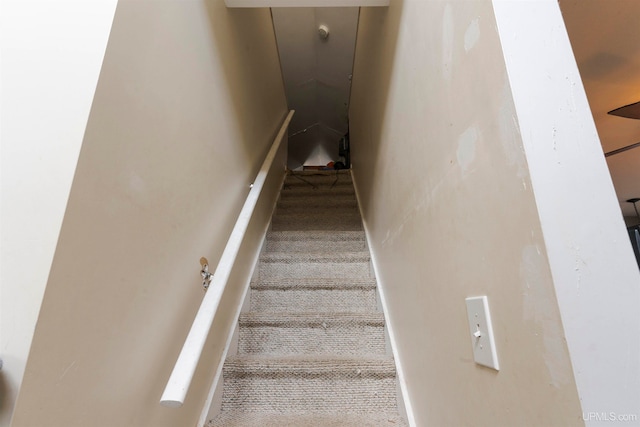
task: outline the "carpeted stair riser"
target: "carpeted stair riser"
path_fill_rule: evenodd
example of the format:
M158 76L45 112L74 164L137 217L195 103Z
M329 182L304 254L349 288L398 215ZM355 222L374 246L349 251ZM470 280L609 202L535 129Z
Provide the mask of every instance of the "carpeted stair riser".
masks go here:
M355 193L353 187L341 186L332 188L324 187L292 187L283 189L281 195L281 199L308 197L324 198L328 200L334 197L345 199L351 198L355 199Z
M356 193L352 185L335 185L337 186L323 185L316 186L308 185L288 185L285 183L280 194L280 198L301 197L307 197L311 196L320 197L325 197L329 199L333 197L356 197Z
M338 182L334 184L330 183L326 184L315 184L313 185L301 182L285 181L282 191L284 193L298 193L307 191L316 192L326 192L345 193L354 194L354 188L351 183L343 182Z
M349 414L344 412L336 414L317 414L295 413L286 414L262 412L248 413L237 411L230 411L229 413L209 425L212 427L310 427L314 426L329 427L400 427L406 425L400 417L389 414Z
M281 191L300 189L325 189L330 190L338 188L353 189L353 184L350 180L345 180L344 176L337 179L328 177L316 177L312 179L308 177L300 178L292 176L288 176L285 180Z
M282 191L285 192L317 191L329 191L327 192L335 191L341 193L353 193L354 191L353 187L351 183L343 182L338 182L334 184L330 183L324 183L311 185L303 182L285 181Z
M258 268L258 276L262 281L276 278L365 278L370 277L370 258L367 252L345 252L343 253L319 253L315 254L303 253L266 253L261 256L261 261Z
M376 309L376 295L375 290L358 289L330 290L325 289L305 290L260 289L252 291L250 303L251 310L260 311L287 312L298 313L312 311L337 312L349 312L360 313L369 312Z
M352 413L366 413L396 410L395 366L391 358L365 358L347 359L325 358L273 358L265 359L247 356L236 356L227 359L223 369L225 384L222 401L222 411L241 409L246 412L263 411L294 412L298 411L319 412L331 412L348 411Z
M331 212L331 209L343 209L348 210L359 209L354 195L333 195L330 197L319 197L316 195L312 194L304 197L284 197L280 199L277 205L277 213L284 212L288 210L296 211L305 210L309 212L316 210L323 209L327 212Z
M265 250L268 252L334 252L353 252L366 250L366 244L364 232L360 231L350 231L337 233L332 231L270 231L267 236L267 241Z
M287 176L285 180L285 186L289 185L293 186L297 185L304 186L314 185L316 186L321 185L325 186L346 185L352 186L352 180L350 174L346 173L337 173L326 173L292 174Z
M286 177L283 185L282 192L302 190L337 190L353 191L354 187L351 179L344 176L335 177L327 176L310 176L302 177L291 175Z
M363 313L376 311L377 305L376 288L375 279L360 279L356 280L342 279L312 279L308 278L300 279L281 279L259 281L251 284L250 305L250 311L288 312L293 313L316 312L326 312L330 313L343 312Z
M239 353L292 355L297 354L360 355L385 354L384 317L378 313L357 315L353 313L341 314L324 313L310 314L247 313L241 316L239 322Z
M282 215L303 214L321 214L329 216L337 216L359 214L358 205L355 200L343 199L336 199L338 200L323 198L314 198L309 200L309 204L305 204L300 202L287 204L283 202L279 203L274 216Z

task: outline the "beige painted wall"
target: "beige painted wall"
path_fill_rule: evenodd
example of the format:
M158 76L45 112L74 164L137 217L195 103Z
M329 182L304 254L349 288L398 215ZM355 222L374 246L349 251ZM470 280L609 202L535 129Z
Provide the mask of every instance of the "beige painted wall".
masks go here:
M214 363L200 365L185 405L179 409L161 408L159 398L203 295L199 274L199 258L206 255L215 266L255 175L287 111L269 10L226 10L223 1L119 1L54 260L14 417L13 426L87 426L195 426L212 378ZM205 360L215 360L216 350L210 342L205 351Z
M496 27L491 1L458 2L450 1L395 0L388 10L363 8L358 33L351 108L351 131L353 172L379 278L387 300L388 313L417 426L478 425L504 426L583 425L581 410L564 335L509 84ZM488 294L501 370L497 372L474 364L465 303L465 297Z
M20 386L62 222L116 6L117 0L92 1L64 0L53 2L47 0L19 1L0 2L0 48L1 54L0 139L0 355L3 365L0 375L0 427L9 425Z

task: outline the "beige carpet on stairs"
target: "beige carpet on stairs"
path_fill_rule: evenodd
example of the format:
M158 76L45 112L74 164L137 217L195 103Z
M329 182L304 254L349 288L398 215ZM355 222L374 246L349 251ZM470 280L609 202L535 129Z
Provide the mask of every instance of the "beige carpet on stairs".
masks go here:
M209 423L209 427L272 427L315 426L342 427L407 426L398 413L395 363L385 343L384 316L377 308L375 280L349 171L292 172L287 176L258 267L257 278L251 285L249 310L240 316L237 354L228 357L223 368L222 412Z

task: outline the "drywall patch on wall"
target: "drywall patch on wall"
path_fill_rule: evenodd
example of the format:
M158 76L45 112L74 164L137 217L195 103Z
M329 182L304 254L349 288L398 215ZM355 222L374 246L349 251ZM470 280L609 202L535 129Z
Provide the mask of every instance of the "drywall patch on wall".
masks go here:
M525 190L529 187L525 179L529 176L523 145L518 141L522 141L517 117L514 113L510 87L505 75L505 83L502 89L501 107L499 111L498 121L500 138L506 158L508 164L517 167L517 176L523 180L523 187Z
M146 186L145 181L141 177L136 174L132 174L131 178L130 179L130 188L132 192L144 194L146 190Z
M442 36L442 58L443 76L446 80L450 80L452 75L454 41L455 37L454 32L454 22L451 7L448 3L444 10Z
M475 18L468 26L464 36L464 48L467 53L475 46L479 39L480 33L479 18Z
M545 326L543 340L544 338L544 360L548 370L551 380L550 384L556 388L560 388L570 384L573 380L571 373L564 368L570 361L566 354L566 346L564 342L565 338L561 326L550 321L544 323Z
M471 164L474 160L476 155L476 147L479 136L477 129L474 127L470 127L458 138L458 146L456 154L458 163L464 172L466 172Z
M496 30L491 1L440 1L406 0L391 3L388 11L363 9L360 17L354 72L351 115L354 178L372 253L376 259L377 278L388 303L388 320L396 331L398 360L404 369L409 400L426 402L413 407L416 425L495 425L497 407L505 409L499 413L501 425L581 425L579 400L573 382L564 386L558 366L571 377L571 365L554 356L559 335L546 325L524 320L520 265L524 246L540 248L542 260L547 261L536 206L527 178L520 178L517 165L522 151L512 98L502 96L508 85L500 40ZM502 370L496 375L463 360L470 355L464 298L485 293L489 297ZM538 284L547 288L549 299L529 308L533 317L536 307L561 328L548 265L534 258ZM480 36L473 47L465 54L465 32L477 17ZM468 47L473 46L473 28L467 33ZM478 390L491 390L478 401ZM510 161L504 153L510 149Z
M555 308L548 302L554 300L555 296L552 289L545 285L547 279L544 274L547 268L547 261L540 248L535 245L528 245L523 248L520 270L521 274L521 281L523 288L523 316L525 321L530 323L530 327L534 329L534 337L541 336L543 348L543 358L548 371L551 384L557 388L570 384L572 380L570 373L564 368L570 363L567 356L567 351L561 326L555 319L554 312Z
M149 188L144 178L133 171L131 171L131 175L129 181L129 187L125 187L127 196L131 203L133 203L141 207L150 207L153 203L153 193L149 191Z

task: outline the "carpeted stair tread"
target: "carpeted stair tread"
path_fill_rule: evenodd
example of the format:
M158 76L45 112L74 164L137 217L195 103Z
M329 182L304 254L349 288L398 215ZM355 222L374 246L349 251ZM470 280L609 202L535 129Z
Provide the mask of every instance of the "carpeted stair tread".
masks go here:
M271 231L266 242L265 251L270 252L355 252L364 251L367 247L363 231L352 230L337 232L326 230L300 231L298 230L283 230L281 231Z
M338 177L338 178L329 176L323 177L317 176L301 177L289 176L284 180L283 190L299 188L326 189L331 190L340 187L353 188L352 180L345 177Z
M288 176L285 180L283 189L286 189L296 187L326 188L331 189L342 186L349 187L353 186L351 179L345 176L308 176L304 177L292 176Z
M251 289L280 289L284 290L295 289L316 289L339 290L357 289L376 290L376 280L372 278L362 278L354 279L350 278L346 279L340 278L281 278L277 279L267 279L251 282Z
M269 356L240 354L226 358L224 366L224 372L225 378L252 376L273 377L308 377L321 376L325 378L382 378L391 377L395 378L396 372L395 364L391 356L346 357L332 356L316 357L304 355Z
M339 183L347 185L352 185L352 179L349 173L337 173L333 172L331 173L314 173L306 174L291 173L286 176L285 183L290 183L302 185L317 184L332 184Z
M345 252L337 254L331 251L326 252L302 253L278 252L265 253L260 256L260 261L267 264L272 263L325 263L329 262L334 263L341 262L345 263L366 262L370 262L370 254L366 251Z
M261 326L266 325L270 326L291 327L303 326L322 327L349 324L361 324L371 326L384 326L384 316L380 313L332 313L316 312L294 313L246 312L240 315L239 322L240 326Z
M275 220L279 220L283 217L293 218L300 217L315 217L319 219L347 219L361 221L361 219L357 205L330 206L321 205L311 209L307 206L300 206L278 207L272 219Z
M272 220L281 220L283 216L286 220L294 219L298 220L303 219L312 218L316 221L323 219L328 222L333 219L345 221L346 220L357 220L360 224L361 220L358 209L352 208L344 209L342 208L319 208L321 209L311 211L307 210L298 210L292 209L284 211L279 209L274 216Z
M302 312L309 311L340 312L369 312L376 309L377 303L375 289L360 289L356 288L348 289L296 289L279 289L253 290L250 302L251 310L258 311L281 312Z
M386 354L384 330L384 316L379 313L308 313L249 312L241 315L239 322L239 340L238 349L239 353L251 354L288 355L294 354L319 355L382 355Z
M293 195L290 197L285 196L280 199L277 205L278 210L293 209L304 209L310 211L325 208L332 209L330 208L357 209L358 205L354 194L333 194L329 197L323 197L313 193L308 195Z
M311 196L318 197L323 197L328 199L335 196L340 196L344 197L348 196L355 197L355 189L351 186L343 185L331 187L329 186L287 186L286 183L281 192L281 198L300 197L307 197Z
M258 272L261 279L266 280L273 278L301 278L312 277L323 278L330 277L334 278L347 277L355 278L362 277L368 277L370 257L369 253L365 251L358 252L267 252L261 255Z
M314 201L309 203L317 203L316 206L310 207L300 203L296 204L290 203L287 205L278 205L274 215L274 219L282 215L316 215L314 216L324 215L328 217L338 217L358 215L358 219L360 212L357 203L346 200L339 200L335 201L325 201L327 202Z
M262 280L269 280L279 278L355 278L368 277L372 274L370 266L370 256L368 252L359 252L266 252L261 256L258 271L258 277Z
M211 421L207 427L404 427L408 424L395 414L385 414L373 413L369 414L327 413L276 413L229 411L230 412Z
M366 238L364 231L349 231L340 233L336 233L329 231L298 231L293 230L289 231L269 231L267 234L267 240L304 241L312 241L316 240L331 241L343 241L356 240L364 242Z
M278 278L355 278L368 277L370 273L370 254L364 250L359 252L265 252L260 258L260 264L258 270L260 280L268 280Z
M284 312L296 313L312 311L335 312L351 312L358 313L375 311L377 306L376 292L375 288L360 288L356 287L312 288L296 287L298 288L253 288L250 303L251 311Z
M281 216L287 219L297 219L314 218L315 221L322 219L328 221L333 219L338 220L356 220L361 223L361 218L357 209L353 208L334 208L331 207L327 208L321 208L314 210L291 209L287 210L278 209L272 220L281 220Z
M274 217L272 221L272 229L277 231L286 230L332 230L335 232L363 230L363 226L358 213L355 209L352 214L332 214L316 213L305 215L297 213L287 214L282 214Z

